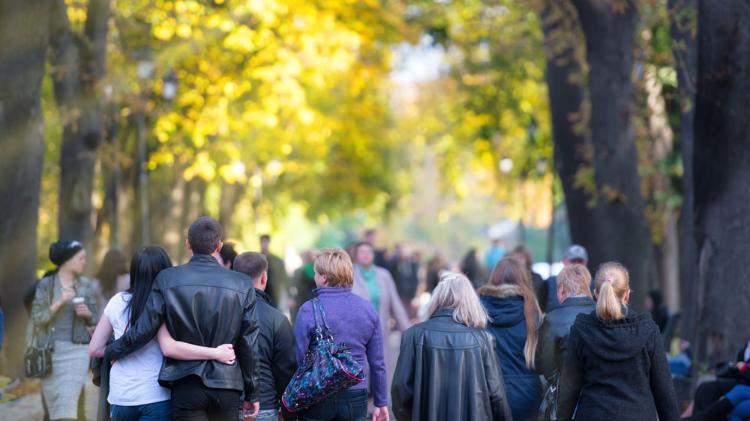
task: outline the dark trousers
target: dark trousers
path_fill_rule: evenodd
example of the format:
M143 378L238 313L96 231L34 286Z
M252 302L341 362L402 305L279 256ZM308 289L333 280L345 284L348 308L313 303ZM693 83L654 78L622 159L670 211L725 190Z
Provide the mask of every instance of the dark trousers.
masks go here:
M215 389L206 387L197 376L190 376L174 383L172 387L172 420L219 421L236 421L240 410L240 404L241 392L229 389Z
M707 409L721 398L725 394L731 390L734 386L738 384L738 380L730 379L719 378L719 379L702 383L699 385L695 393L694 406L694 411L699 412Z
M313 406L299 416L302 421L362 421L366 420L368 403L367 398L367 390L363 389L357 390L348 390L342 391L328 397L323 401Z

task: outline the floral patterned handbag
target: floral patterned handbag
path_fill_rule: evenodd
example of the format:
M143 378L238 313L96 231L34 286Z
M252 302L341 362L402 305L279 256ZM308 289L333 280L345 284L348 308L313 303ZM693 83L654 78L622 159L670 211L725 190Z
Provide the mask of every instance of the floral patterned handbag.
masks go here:
M305 410L324 399L330 395L345 389L365 379L363 368L353 357L347 348L342 344L336 344L327 324L323 307L318 298L314 298L312 302L315 327L310 331L311 341L303 362L298 368L287 387L282 397L282 403L288 412L296 412ZM319 313L321 322L317 322Z

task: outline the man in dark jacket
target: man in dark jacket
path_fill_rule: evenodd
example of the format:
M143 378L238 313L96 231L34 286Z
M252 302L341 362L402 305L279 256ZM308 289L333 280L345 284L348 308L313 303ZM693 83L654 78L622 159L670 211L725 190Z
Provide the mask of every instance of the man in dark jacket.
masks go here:
M271 238L269 234L265 234L260 237L260 245L261 253L267 258L268 264L268 285L265 291L269 298L272 306L278 307L287 289L287 274L284 260L270 252L270 246Z
M260 402L260 411L257 419L268 420L277 420L280 406L280 399L296 369L295 346L292 328L287 318L278 310L271 305L269 298L264 291L267 285L267 277L268 263L265 256L261 253L247 252L239 255L234 261L234 270L248 275L253 281L257 302L257 307L256 311L260 330L257 343L258 357L258 394Z
M222 246L222 227L216 220L203 216L192 223L188 231L188 246L193 255L189 263L163 270L156 278L144 312L135 324L120 338L107 347L105 357L115 360L135 351L150 341L164 322L172 338L176 340L199 345L213 347L223 344L234 344L239 364L227 365L214 360L181 361L165 358L159 377L160 385L172 388L173 419L200 419L237 420L240 400L244 392L243 413L248 417L257 415L259 409L257 383L257 352L255 348L258 334L255 292L250 286L252 281L244 274L228 270L220 266L216 258Z
M554 382L554 377L560 373L564 353L567 347L567 341L571 328L578 314L582 313L589 314L595 310L595 303L592 298L590 289L591 275L586 267L580 264L573 264L563 268L557 277L557 299L563 304L547 313L539 331L539 337L535 359L535 366L539 373L544 375L548 382Z

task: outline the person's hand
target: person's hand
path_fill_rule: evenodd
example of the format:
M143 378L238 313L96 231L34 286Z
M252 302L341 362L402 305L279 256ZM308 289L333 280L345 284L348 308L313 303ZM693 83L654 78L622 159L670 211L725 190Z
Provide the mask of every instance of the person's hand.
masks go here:
M372 421L389 421L389 415L388 408L384 406L385 407L375 407L373 413L372 417Z
M57 302L57 306L58 308L70 301L75 297L75 290L71 288L63 288L62 291L61 295L58 301Z
M216 355L214 359L225 364L229 365L234 364L236 358L234 350L232 344L222 344L216 348Z
M92 314L90 310L86 304L77 304L75 307L75 312L77 316L84 319L89 320L92 318Z
M251 402L243 401L243 406L242 413L244 421L254 421L257 416L259 412L260 408L259 402Z

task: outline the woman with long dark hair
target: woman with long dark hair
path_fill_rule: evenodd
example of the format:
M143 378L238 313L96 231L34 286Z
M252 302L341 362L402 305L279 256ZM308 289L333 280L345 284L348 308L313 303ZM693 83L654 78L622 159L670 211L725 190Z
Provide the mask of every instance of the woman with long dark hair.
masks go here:
M499 261L494 268L487 284L479 288L478 293L482 304L489 314L488 331L495 336L497 355L503 374L507 396L514 420L523 421L536 417L541 397L541 383L534 366L539 321L541 314L531 283L529 273L525 266L514 258L506 257Z
M171 418L170 390L159 386L158 378L164 355L172 359L191 360L214 359L230 365L236 358L231 344L225 344L215 348L204 347L176 341L172 338L163 324L157 337L141 349L114 363L110 372L108 402L111 406L110 415L113 420L167 420ZM89 355L93 357L101 357L104 353L107 341L112 334L118 339L129 326L133 325L145 309L155 279L162 270L172 266L169 256L163 248L154 246L140 248L133 257L130 268L131 286L127 291L115 294L108 303L92 337L89 347Z

